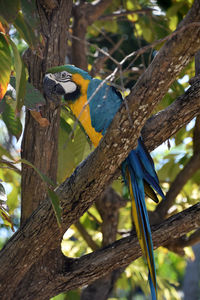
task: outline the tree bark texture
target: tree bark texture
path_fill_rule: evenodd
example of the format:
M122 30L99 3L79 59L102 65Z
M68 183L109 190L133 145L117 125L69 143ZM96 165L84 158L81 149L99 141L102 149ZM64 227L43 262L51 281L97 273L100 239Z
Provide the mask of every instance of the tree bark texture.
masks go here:
M6 290L7 299L9 299L8 291L12 294L19 283L23 278L27 272L33 274L30 268L34 263L38 269L42 264L37 260L42 258L42 262L49 262L49 255L44 256L47 250L59 247L62 236L59 232L55 217L49 200L47 198L32 215L18 232L15 233L8 243L0 253L1 268L0 279L0 292L3 294ZM88 195L81 201L76 201L75 194L80 192L83 193L85 187L80 188L82 185L82 179L92 173L88 172L88 166L91 166L93 160L91 156L95 155L96 159L99 159L95 152L89 157L84 164L80 165L71 178L64 184L60 186L60 192L64 193L73 202L67 201L63 206L65 217L63 228L64 232L74 221L79 219L80 214L85 212L85 205L89 206L92 203L88 200L92 197L99 197L100 188L92 189ZM160 133L160 141L161 143L170 137L174 133L174 127L178 130L185 124L179 123L179 128L177 120L182 120L181 117L185 111L186 117L185 122L188 123L195 115L195 109L197 115L200 110L200 104L199 100L200 94L200 82L197 83L195 89L191 88L191 89L195 95L194 99L190 96L186 97L185 95L179 98L172 104L176 112L175 126L170 120L173 119L174 111L165 113L165 110L151 119L148 123L153 119L157 125L156 127L153 126L156 138ZM153 144L152 137L146 136L146 125L143 131L145 138L145 143L149 149L153 150ZM165 120L168 125L166 128L166 133L164 133L162 122L162 118L160 118L160 114L164 116L168 115L168 122ZM8 272L8 269L13 282L8 282L4 275ZM79 178L79 182L77 189L74 185L74 179L77 175ZM105 177L99 177L98 169L96 169L96 175L100 182ZM55 267L54 274L56 273L56 259L52 260L52 265ZM45 268L39 272L45 276L46 270ZM105 167L104 176L105 176L109 169ZM12 260L12 268L10 271L10 263ZM190 95L189 89L186 94ZM79 177L79 173L83 175Z
M194 22L200 22L200 1L195 1L192 8L174 35L163 47L147 70L140 78L134 87L128 100L129 112L132 120L131 124L124 104L116 115L106 135L98 147L75 171L73 175L57 188L63 210L63 233L72 224L76 222L102 192L113 177L116 171L131 149L135 147L142 127L157 103L164 95L173 81L200 47L200 27ZM32 290L35 299L45 299L45 295L54 295L65 290L88 284L117 268L125 266L138 257L141 253L136 237L123 239L115 243L119 248L108 247L92 254L76 260L65 258L65 265L60 264L60 257L58 249L62 236L59 231L55 217L49 199L45 199L24 224L20 230L16 232L1 252L0 259L1 266L0 277L0 295L6 295L6 299L22 296L20 289L31 276L35 278L33 282L38 281L38 285L29 286L28 290L23 289L24 293L22 298L27 300ZM171 136L200 112L199 98L200 94L200 84L198 80L186 93L166 109L150 119L146 124L142 132L147 149L152 150ZM177 237L191 230L199 227L199 204L190 210L182 213L181 223L175 222L173 218L160 225L162 229L153 233L154 246L164 245L172 234ZM90 257L90 264L86 265L88 257ZM53 256L52 264L47 264ZM9 274L10 281L4 274ZM189 214L194 208L193 215ZM170 232L170 225L174 229ZM176 215L179 221L180 215Z
M24 299L31 300L48 299L62 292L70 290L90 284L96 280L105 276L114 270L125 267L133 261L142 255L141 249L135 232L130 236L119 240L104 248L87 255L81 257L77 259L68 258L61 255L60 250L56 249L49 252L45 257L40 259L36 268L33 266L23 280L18 286L16 293L14 295L14 299ZM190 231L200 226L200 202L186 210L171 217L159 225L152 226L152 234L154 249L160 246L165 246L171 237L178 238ZM28 291L23 287L29 286ZM1 299L9 299L7 296Z
M38 30L41 34L44 40L44 46L40 52L40 56L29 48L25 55L25 62L29 71L29 78L32 83L37 89L42 90L43 77L46 70L50 67L64 64L66 55L67 43L67 34L72 5L72 1L54 1L54 5L50 7L45 3L49 1L41 1L37 0L37 5L38 13L40 20L40 27ZM41 127L27 110L26 114L25 128L21 150L22 152L21 156L30 162L46 175L56 184L57 168L57 158L58 154L57 150L58 138L58 133L60 122L60 107L59 103L54 103L47 100L47 104L42 109L41 114L49 121L50 125L44 128ZM46 185L34 170L26 165L22 164L22 189L21 212L21 223L22 225L25 221L38 206L47 196Z

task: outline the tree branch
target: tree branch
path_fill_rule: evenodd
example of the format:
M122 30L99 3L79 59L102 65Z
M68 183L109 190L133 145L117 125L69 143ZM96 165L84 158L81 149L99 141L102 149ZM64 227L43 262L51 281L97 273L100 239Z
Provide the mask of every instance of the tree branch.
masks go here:
M100 0L98 1L94 1L94 3L82 2L80 4L73 7L73 15L74 19L73 28L73 35L77 37L79 39L73 40L72 47L72 63L81 68L85 70L87 70L87 64L85 44L84 47L79 43L83 41L85 41L85 37L87 29L87 27L97 20L99 16L103 13L106 8L111 4L112 0ZM80 52L80 48L81 46L81 50Z
M117 241L110 245L102 249L77 259L72 259L59 255L58 250L54 250L47 254L45 260L43 260L38 265L37 270L33 269L30 270L29 275L26 279L27 282L32 283L28 291L23 289L23 284L18 286L17 295L19 297L14 299L48 299L64 291L66 291L90 284L94 281L102 277L107 275L114 270L120 268L124 268L133 261L142 255L138 240L135 233L130 236ZM200 227L200 203L199 203L171 217L159 225L152 226L152 235L154 247L155 248L166 245L172 236L176 239L195 229ZM45 263L46 260L54 262L54 264L48 264L49 268L45 270L45 276L41 276L44 272L42 263ZM45 287L42 289L39 287Z
M185 31L181 31L169 41L165 44L146 71L140 78L134 87L128 101L130 115L132 119L132 124L130 124L127 112L124 104L116 115L107 133L97 149L77 168L72 176L68 179L57 189L63 210L63 232L82 215L102 192L105 188L109 181L111 181L116 170L127 156L130 150L136 146L138 136L144 123L155 106L167 91L172 82L200 47L200 44L196 42L200 32L200 27L195 26ZM2 295L7 295L7 299L12 295L14 290L33 264L50 249L56 248L60 243L62 236L60 234L50 201L47 198L32 215L23 226L10 240L1 252L0 260L1 266L0 290ZM163 128L163 119L157 123L156 139L150 135L146 140L148 148L152 149L160 143L167 139L183 126L182 121L179 116L181 116L180 105L185 112L185 118L182 113L184 123L194 117L199 111L199 98L196 98L199 90L195 92L191 87L192 98L189 94L185 95L184 101L188 96L191 101L187 103L178 101L178 113L175 121L173 117L175 111L171 111L172 122L170 118L165 124L166 128ZM200 5L199 1L195 1L183 24L199 21L200 15ZM8 282L6 275L8 271L12 282ZM172 107L176 110L176 104L172 103ZM10 263L12 260L12 269L10 269ZM168 107L167 111L169 116L170 109ZM157 117L153 120L157 122ZM176 125L174 127L173 120Z
M76 222L75 226L87 244L90 248L94 251L99 249L99 247L92 238L85 228L80 222L79 220L78 222Z

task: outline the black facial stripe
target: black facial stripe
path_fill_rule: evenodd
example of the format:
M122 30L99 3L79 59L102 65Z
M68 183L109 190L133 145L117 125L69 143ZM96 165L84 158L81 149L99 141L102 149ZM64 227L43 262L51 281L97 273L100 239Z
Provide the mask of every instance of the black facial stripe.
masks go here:
M77 87L75 91L70 93L65 93L64 98L66 101L71 101L73 102L79 98L81 94L80 86L78 84Z
M71 81L71 77L67 78L63 78L65 79L60 78L58 81L63 82L67 82Z

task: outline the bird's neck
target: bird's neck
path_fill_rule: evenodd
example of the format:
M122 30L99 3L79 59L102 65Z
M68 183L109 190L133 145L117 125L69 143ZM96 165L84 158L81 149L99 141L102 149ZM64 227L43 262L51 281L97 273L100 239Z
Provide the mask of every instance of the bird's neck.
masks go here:
M102 137L102 134L95 131L96 130L92 127L90 113L90 108L88 103L87 102L87 91L90 80L83 79L82 75L77 74L73 74L72 76L72 80L80 87L80 94L79 98L75 101L71 102L73 101L68 102L68 104L72 112L81 123L90 139L94 145L96 147L99 143Z

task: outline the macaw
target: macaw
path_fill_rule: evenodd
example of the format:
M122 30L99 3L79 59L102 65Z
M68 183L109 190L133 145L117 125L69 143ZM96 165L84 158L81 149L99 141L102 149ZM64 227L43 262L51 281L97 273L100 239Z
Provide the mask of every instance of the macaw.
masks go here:
M66 65L51 68L46 74L44 78L44 92L48 98L52 99L52 95L61 95L69 108L82 125L93 144L97 147L120 107L123 100L120 92L113 87L97 79L92 78L87 72L72 65ZM159 202L155 191L164 199L165 197L160 187L157 175L155 171L153 160L144 145L141 136L138 140L138 145L136 149L132 150L126 159L122 164L122 175L126 184L128 185L132 204L132 214L135 225L136 231L143 254L146 258L149 271L149 283L153 300L157 300L157 290L156 273L151 232L145 200L145 193L156 202Z

